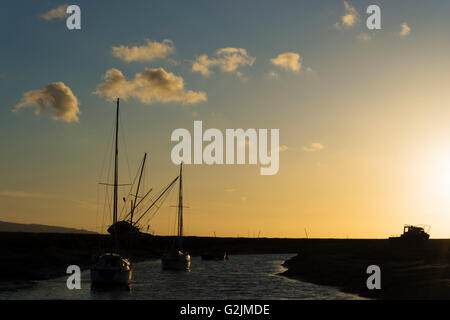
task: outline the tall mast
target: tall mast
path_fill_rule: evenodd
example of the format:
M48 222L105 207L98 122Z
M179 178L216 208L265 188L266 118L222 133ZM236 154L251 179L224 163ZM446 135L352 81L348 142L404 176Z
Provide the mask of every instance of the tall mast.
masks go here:
M179 244L180 250L182 245L183 227L183 207L182 188L182 162L180 165L179 185L179 196L178 215L178 238Z
M115 137L115 156L114 177L114 186L113 207L113 221L114 229L117 222L117 209L118 187L118 138L119 116L119 98L117 98L116 120Z
M137 187L135 197L135 199L132 205L130 221L130 224L132 224L133 218L133 214L136 206L138 194L142 177L145 164L147 153L145 153L144 156L141 168L141 170Z

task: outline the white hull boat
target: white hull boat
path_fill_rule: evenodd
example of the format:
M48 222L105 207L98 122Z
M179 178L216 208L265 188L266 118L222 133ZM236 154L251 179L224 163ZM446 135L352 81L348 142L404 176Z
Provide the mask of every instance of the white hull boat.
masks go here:
M180 165L179 184L179 191L178 214L178 237L176 246L172 247L168 252L164 253L161 260L162 262L162 270L172 270L189 271L190 267L190 256L187 252L183 252L182 246L183 230L183 207L182 184L182 164Z
M107 251L99 256L97 256L91 267L91 284L94 286L100 285L105 286L124 286L128 287L131 281L132 271L132 267L130 261L117 253L118 249L118 243L117 232L114 232L114 240L116 249L112 251ZM113 202L113 223L114 229L116 229L118 208L117 209L118 188L119 184L118 179L118 140L119 118L119 99L117 99L115 134L114 172L114 183L111 185L114 187Z

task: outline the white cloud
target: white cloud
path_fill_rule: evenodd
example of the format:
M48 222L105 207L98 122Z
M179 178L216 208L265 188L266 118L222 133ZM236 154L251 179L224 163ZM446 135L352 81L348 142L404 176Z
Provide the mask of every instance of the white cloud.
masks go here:
M288 52L280 54L277 57L270 60L272 64L283 68L289 70L296 72L300 71L301 67L302 67L301 62L301 58L299 54L297 53L291 52Z
M272 71L268 73L265 78L268 80L279 80L280 78L279 74L275 71Z
M406 22L405 22L401 24L401 30L399 34L402 36L406 36L410 34L411 29L407 24Z
M156 102L180 102L189 104L206 101L207 99L206 93L202 91L197 92L190 90L186 91L184 87L184 82L183 78L172 73L167 72L162 68L145 68L144 72L136 74L132 80L128 81L122 73L122 72L116 69L109 69L104 76L105 81L99 84L94 94L105 97L109 100L114 100L119 97L125 99L129 97L133 97L146 104L150 104Z
M289 149L288 146L284 145L282 145L279 147L279 151L281 152L285 151Z
M359 22L359 15L355 8L352 6L346 1L344 1L345 12L343 16L341 16L340 21L336 22L334 25L335 28L339 29L352 27L358 20Z
M198 56L194 62L192 66L192 71L196 72L200 72L204 76L209 76L212 72L210 69L214 67L219 67L221 71L226 72L235 72L239 77L243 76L241 72L237 71L237 69L243 66L252 66L255 60L255 58L248 55L246 50L241 48L233 48L230 47L226 48L222 48L217 50L214 57L210 58L205 54Z
M36 115L45 114L49 112L51 113L51 117L55 120L62 120L68 122L78 122L79 120L78 116L80 113L78 106L79 105L78 100L69 87L68 87L62 82L56 82L48 85L41 90L28 91L23 94L20 102L13 109L13 113L25 107L32 106L36 107L35 113Z
M372 39L372 35L368 33L364 32L361 32L357 37L358 40L365 41L370 41Z
M175 47L172 41L167 39L163 40L161 43L147 39L147 44L142 46L134 46L130 47L122 45L117 47L112 47L112 55L127 62L139 61L141 62L164 58L174 53Z
M68 5L69 4L64 4L52 9L45 13L40 15L41 18L47 21L50 21L56 19L63 19L67 16L66 12Z
M321 143L315 142L316 143L311 143L310 146L304 146L303 149L304 151L309 152L313 152L324 149L324 147Z

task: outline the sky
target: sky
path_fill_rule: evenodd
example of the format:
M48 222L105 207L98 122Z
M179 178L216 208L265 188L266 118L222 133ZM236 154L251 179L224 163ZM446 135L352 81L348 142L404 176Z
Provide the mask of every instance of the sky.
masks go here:
M171 162L171 133L179 127L193 131L194 120L202 120L204 129L280 129L279 172L274 175L260 175L259 165L185 165L184 172L185 234L199 236L306 237L334 238L382 238L401 233L404 224L430 224L431 238L448 238L450 234L450 92L448 88L450 81L450 26L448 1L310 1L76 1L2 1L0 13L0 35L2 42L0 53L0 221L56 225L105 232L112 215L108 208L112 190L97 183L107 181L115 110L114 97L121 97L119 156L120 183L132 182L145 151L149 153L144 188L160 190L177 176L179 168ZM162 235L174 233L176 188L149 224L151 232ZM68 30L65 9L71 3L81 8L81 30ZM366 9L373 3L381 8L381 30L368 30ZM127 196L130 190L120 187L119 198Z

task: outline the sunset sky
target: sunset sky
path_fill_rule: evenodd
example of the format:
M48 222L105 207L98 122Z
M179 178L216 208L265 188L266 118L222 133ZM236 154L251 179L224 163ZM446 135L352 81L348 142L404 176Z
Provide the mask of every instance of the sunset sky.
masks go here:
M450 1L267 1L182 1L76 1L81 10L81 30L67 30L63 1L3 1L0 13L0 35L2 40L0 78L1 105L0 112L0 220L23 223L34 223L72 227L104 232L112 213L104 211L105 187L97 184L105 179L104 160L111 143L115 106L114 97L121 96L120 183L129 183L133 178L145 152L149 153L145 185L158 191L178 174L178 167L171 162L171 132L179 127L193 131L194 120L201 120L205 128L280 129L280 166L277 175L262 176L257 165L185 165L185 235L226 236L305 237L305 228L310 237L384 238L401 233L404 224L428 224L432 238L450 238ZM149 225L154 234L173 234L176 196L174 191ZM366 9L372 3L381 7L381 30L368 30ZM129 191L121 187L119 199ZM56 97L53 106L43 106Z

